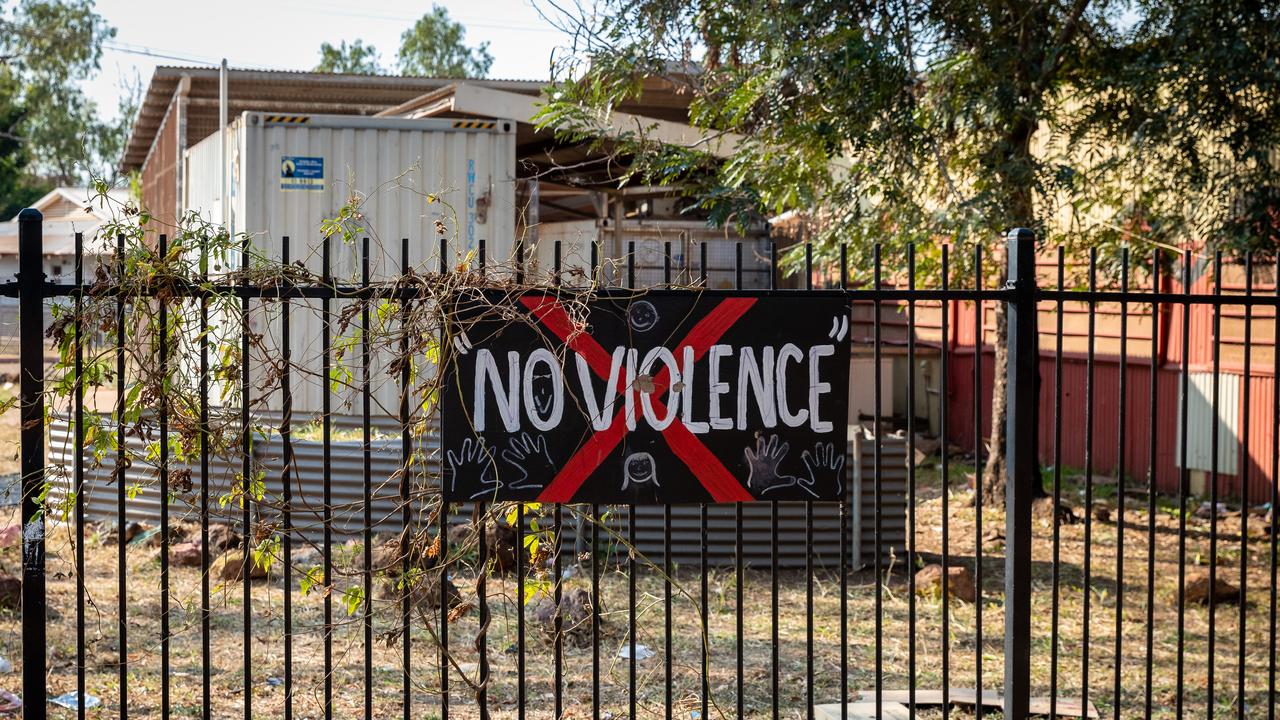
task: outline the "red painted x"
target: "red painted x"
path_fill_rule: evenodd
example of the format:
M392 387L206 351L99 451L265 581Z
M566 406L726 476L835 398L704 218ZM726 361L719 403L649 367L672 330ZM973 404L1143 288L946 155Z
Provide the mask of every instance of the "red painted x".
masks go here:
M678 420L661 433L675 455L683 461L716 502L750 501L755 499L699 439ZM580 487L618 445L627 433L624 408L620 409L607 429L595 433L564 466L538 497L541 502L569 503ZM575 329L563 307L554 297L527 295L520 300L544 325L584 359L593 372L608 382L612 357L591 337ZM678 360L686 347L692 348L695 362L736 322L755 304L755 298L726 298L695 324L673 353ZM660 399L672 382L666 365L654 378L654 389L649 395L655 415L665 416L667 409ZM635 392L625 386L625 378L618 377L619 392Z

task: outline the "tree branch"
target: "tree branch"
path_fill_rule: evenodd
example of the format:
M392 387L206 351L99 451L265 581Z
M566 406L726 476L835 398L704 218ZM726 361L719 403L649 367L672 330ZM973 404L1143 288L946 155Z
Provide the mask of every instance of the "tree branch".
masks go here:
M1073 40L1079 28L1082 16L1088 5L1089 0L1075 0L1065 21L1059 29L1058 34L1050 48L1052 55L1051 62L1046 64L1035 84L1037 90L1042 89L1052 78L1062 65L1064 55L1061 49Z

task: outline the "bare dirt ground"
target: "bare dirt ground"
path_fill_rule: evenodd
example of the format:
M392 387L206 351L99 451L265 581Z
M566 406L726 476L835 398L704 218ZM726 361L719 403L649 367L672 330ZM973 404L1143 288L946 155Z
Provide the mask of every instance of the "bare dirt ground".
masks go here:
M1115 707L1116 666L1120 666L1120 717L1139 717L1150 685L1154 718L1174 717L1179 646L1177 512L1162 498L1150 536L1145 497L1129 497L1122 527L1117 521L1115 485L1099 484L1095 489L1111 518L1091 521L1089 608L1085 613L1083 523L1061 526L1057 686L1060 696L1080 697L1084 648L1088 649L1089 697L1108 718ZM1221 605L1213 619L1202 605L1187 605L1183 619L1185 717L1234 717L1236 703L1244 702L1247 717L1265 717L1270 653L1271 548L1260 519L1250 517L1244 653L1245 696L1236 694L1239 605ZM942 601L936 597L917 597L913 624L906 561L893 564L880 588L869 570L850 575L848 598L848 686L852 695L875 687L878 655L885 689L908 687L912 646L918 688L939 688L942 683ZM241 585L213 582L210 662L214 717L241 717L247 694L257 717L281 717L285 695L283 584L279 578L253 582L252 683L244 686ZM997 690L1002 683L1003 547L997 538L984 546L981 604L949 603L949 685L974 688L976 665L981 658L983 687ZM156 545L129 545L128 552L129 717L160 716L160 580ZM115 716L119 701L116 546L92 531L86 539L87 690L104 701L98 716ZM174 567L171 588L171 712L173 717L197 717L201 707L200 570ZM49 531L49 683L51 695L75 690L76 602L71 527L55 520ZM708 574L711 717L736 716L736 577L732 568L715 568ZM699 575L695 567L677 572L671 656L675 718L697 718L701 680ZM771 716L771 600L769 572L749 569L744 578L745 715L756 719ZM837 549L815 548L813 637L814 696L819 704L840 698L840 583L832 568ZM624 718L628 713L629 662L618 657L628 623L626 565L604 567L599 673L601 715ZM781 717L806 716L806 576L800 571L781 573L778 617ZM301 592L294 573L292 673L294 717L323 717L322 595ZM487 642L493 676L488 695L493 718L514 718L517 706L517 586L512 578L491 578L488 597L493 616ZM637 639L656 653L637 666L637 704L640 717L663 717L665 705L664 581L650 570L638 576ZM334 717L363 717L365 668L361 616L348 616L341 595L359 576L340 576L335 588ZM401 715L403 669L393 602L379 598L374 607L373 717ZM1052 525L1037 523L1032 674L1037 694L1047 694L1051 686ZM449 625L450 649L462 672L451 673L451 717L478 718L475 694L463 677L476 679L478 614L470 609ZM526 628L526 709L531 719L553 716L553 647L531 617ZM433 635L418 617L412 627L411 696L416 718L439 717L438 664ZM587 632L585 645L566 640L563 667L564 718L591 718L592 653ZM964 486L966 467L958 464L950 481L950 563L975 566L975 515ZM921 473L915 534L923 562L941 556L941 485L935 472ZM1239 586L1239 516L1219 520L1219 575ZM1189 518L1186 555L1190 571L1209 562L1209 520ZM18 613L0 610L0 654L22 667ZM1122 656L1116 658L1117 547L1124 537ZM1208 635L1212 623L1216 635L1214 712L1207 705ZM463 566L453 576L465 599L474 604L474 575ZM1153 614L1153 673L1146 674L1147 603ZM16 547L0 549L0 570L20 572ZM1155 538L1155 587L1147 587L1149 540ZM987 510L983 529L1004 527L1001 514ZM19 690L18 672L0 676L0 688ZM350 547L334 558L339 571L350 571ZM1063 495L1079 508L1079 485L1069 483ZM590 586L581 574L566 581L566 589ZM50 706L52 717L72 717L72 712ZM883 610L877 636L877 593ZM976 642L980 609L983 641ZM0 527L14 522L12 508ZM941 717L933 708L919 717Z

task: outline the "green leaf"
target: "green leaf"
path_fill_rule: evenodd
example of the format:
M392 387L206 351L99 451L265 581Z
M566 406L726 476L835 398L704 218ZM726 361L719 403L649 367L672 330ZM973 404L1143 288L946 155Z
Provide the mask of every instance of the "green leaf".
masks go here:
M342 600L348 616L354 616L364 604L364 590L362 586L354 585L347 588L343 593Z
M272 563L279 555L281 540L280 536L273 534L258 544L253 551L253 556L254 566L269 574Z
M305 570L299 580L300 590L304 596L310 593L311 590L322 585L324 575L322 566L316 565Z
M526 579L524 585L524 593L522 599L523 604L527 605L541 595L545 595L549 596L552 587L550 582L546 581L530 579Z

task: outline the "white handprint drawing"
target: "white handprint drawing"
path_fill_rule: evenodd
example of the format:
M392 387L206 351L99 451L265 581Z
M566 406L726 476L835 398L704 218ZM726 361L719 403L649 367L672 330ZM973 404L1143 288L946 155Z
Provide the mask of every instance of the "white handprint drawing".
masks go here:
M771 491L796 485L798 480L795 476L779 473L779 467L789 451L789 443L779 441L778 435L772 435L767 438L758 435L755 451L748 447L743 452L749 467L748 488L759 488L761 495Z
M494 494L503 484L498 480L494 459L483 438L466 438L457 452L450 450L446 453L451 472L450 489L455 492L461 478L463 487L469 488L478 486L483 488L471 495L471 499Z
M824 487L836 487L836 496L843 496L843 470L845 458L843 453L838 452L834 444L818 442L812 450L805 450L801 455L808 475L799 479L799 486L814 497L819 497L819 493L814 489L820 485Z
M513 482L509 484L512 489L542 489L546 479L556 476L557 469L551 458L545 437L540 434L532 437L528 432L523 432L519 435L510 437L507 448L501 451L501 458L514 469ZM533 482L529 481L530 477L541 479Z

